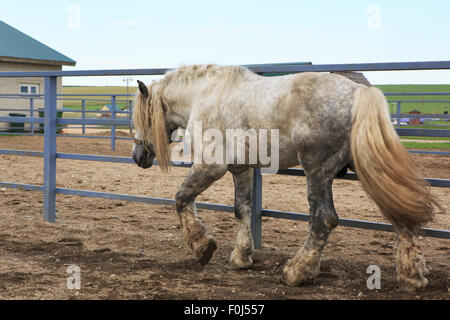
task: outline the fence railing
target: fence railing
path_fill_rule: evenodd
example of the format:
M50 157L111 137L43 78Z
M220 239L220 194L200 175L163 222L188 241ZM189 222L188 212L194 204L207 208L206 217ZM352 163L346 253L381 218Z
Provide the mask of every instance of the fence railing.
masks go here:
M46 71L24 72L1 72L0 77L45 77L45 96L44 118L26 117L0 117L0 122L39 123L44 123L44 152L4 149L0 149L0 154L20 156L43 157L44 161L44 182L42 186L7 182L0 182L0 186L10 188L40 191L44 193L44 220L51 222L56 222L56 194L60 194L141 202L155 204L174 205L174 200L161 198L126 195L56 187L56 159L66 159L123 163L133 163L132 158L62 153L56 153L57 135L57 126L70 124L83 125L122 126L129 125L130 121L121 119L65 119L57 118L57 77L72 76L106 76L139 75L161 75L170 69L130 69L128 70L97 70L75 71ZM273 65L248 67L254 71L262 74L275 73L287 73L311 71L325 72L330 71L359 71L416 70L450 69L450 60L439 62L425 62L361 64L321 65ZM287 212L267 209L262 209L262 185L263 177L259 169L255 169L253 181L252 218L252 232L256 247L260 247L262 239L262 216L308 221L308 215L300 213ZM339 225L351 227L384 231L393 231L392 226L388 224L366 221L346 219L340 219ZM399 135L420 136L449 136L449 130L417 129L398 128ZM197 203L197 207L201 209L209 209L230 212L234 210L233 206L205 203ZM450 230L423 229L426 236L450 239ZM427 179L432 186L450 188L450 180L442 179ZM305 171L298 169L287 169L279 172L279 174L303 176ZM192 163L172 162L173 166L190 167ZM357 180L354 174L348 173L342 179Z
M81 105L81 110L66 108L58 109L58 112L77 113L81 113L81 119L85 119L88 115L93 113L105 115L110 115L110 118L114 120L118 116L122 114L127 115L130 121L126 126L131 134L132 130L131 118L133 105L132 100L128 99L134 95L124 94L58 94L57 96L59 101L78 101ZM412 124L402 124L402 120L418 119L443 119L450 120L450 114L401 114L401 107L402 103L446 103L450 102L449 100L388 100L388 103L395 103L396 108L396 113L390 115L396 129L399 129L406 126L409 128L426 125L427 131L414 131L396 130L400 136L405 136L409 134L413 136L448 137L448 132L444 131L430 131L434 129L450 128L450 124L439 124L427 123L418 125ZM29 100L29 108L0 108L0 112L22 112L29 113L32 119L36 111L41 111L40 109L36 110L34 101L37 99L44 99L44 95L18 94L0 94L0 99L22 99ZM86 135L86 124L82 123L80 127L72 126L71 129L81 129L81 136L76 134L57 134L58 137L75 137L101 139L111 139L111 150L115 150L116 146L116 140L133 140L129 137L116 137L116 125L110 126L111 132L110 136ZM393 96L450 96L450 93L435 93L425 92L423 93L385 93L386 97ZM100 110L86 110L86 102L94 102L109 102L110 107L108 111ZM438 151L410 150L413 153L431 154L450 155L450 152ZM14 132L18 135L43 135L35 132L34 122L30 123L30 133ZM126 111L121 110L117 107L120 103L124 104L128 107ZM90 129L106 129L101 126L90 126ZM93 99L96 97L108 97L108 99ZM5 134L11 134L8 132L0 132L0 135ZM127 98L127 100L118 100L118 98ZM11 123L18 123L16 121Z
M110 119L115 119L121 115L126 115L130 121L126 125L131 135L132 131L131 119L133 104L129 98L133 96L128 94L58 94L57 96L59 101L78 101L81 105L81 110L68 108L64 108L58 109L58 112L75 113L79 113L82 119L88 118L88 115L93 114L110 115ZM31 118L34 118L36 112L43 111L35 108L35 100L44 99L44 95L0 94L0 99L22 99L29 100L29 108L0 108L0 112L24 112L29 114ZM58 137L77 137L99 139L111 139L111 150L115 150L116 146L116 140L132 140L128 137L117 137L115 125L111 126L111 133L110 137L94 135L96 136L86 135L86 124L82 124L78 127L72 125L70 129L81 129L81 135L71 134L57 134ZM109 103L109 110L87 110L87 102ZM35 133L34 123L30 123L30 133L22 132L16 132L13 134L22 135L43 135L40 133ZM117 108L121 104L125 104L128 110L124 111ZM100 126L90 126L90 129L110 129ZM108 97L108 99L94 99L97 97ZM11 134L8 132L0 132L0 135L5 134ZM17 123L16 120L11 123ZM44 131L40 129L38 132ZM122 99L127 98L127 100Z

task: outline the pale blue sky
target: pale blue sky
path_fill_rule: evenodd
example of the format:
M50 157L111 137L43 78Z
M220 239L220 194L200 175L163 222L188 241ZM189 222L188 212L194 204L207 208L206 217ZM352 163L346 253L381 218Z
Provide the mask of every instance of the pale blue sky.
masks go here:
M216 1L212 0L166 1L139 0L117 1L110 0L10 1L1 2L0 19L77 61L77 67L65 67L65 70L167 67L175 67L182 64L199 63L240 64L309 61L315 64L332 63L384 62L450 60L450 1L442 0L368 1L364 0L320 1L283 0L261 1ZM415 72L364 73L374 83L450 83L450 71L423 71ZM122 77L97 78L64 78L64 84L123 85Z

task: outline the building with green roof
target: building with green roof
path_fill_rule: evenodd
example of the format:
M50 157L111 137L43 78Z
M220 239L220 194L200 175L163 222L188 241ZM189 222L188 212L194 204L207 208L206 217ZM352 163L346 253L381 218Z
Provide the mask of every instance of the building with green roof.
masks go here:
M7 71L55 71L62 70L62 66L76 66L76 61L40 42L0 20L0 72ZM44 78L0 78L0 94L26 95L39 94L44 94ZM21 99L8 99L0 97L0 109L18 109L29 108L30 101L29 97ZM34 99L35 116L38 116L37 110L44 107L44 99ZM16 113L16 111L0 110L0 116L8 116L9 113ZM62 81L58 78L58 92L61 92ZM62 108L62 103L58 102L58 108ZM24 114L29 117L29 113L23 112L19 112Z

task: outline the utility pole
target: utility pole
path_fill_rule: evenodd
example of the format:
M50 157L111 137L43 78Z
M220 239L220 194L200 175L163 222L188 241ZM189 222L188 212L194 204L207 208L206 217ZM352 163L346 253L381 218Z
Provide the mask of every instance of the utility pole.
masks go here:
M127 90L126 88L127 98L127 103L129 99L128 95L129 93L128 87L129 89L129 82L133 81L133 78L131 77L125 77L124 79L123 77L123 82L126 82Z

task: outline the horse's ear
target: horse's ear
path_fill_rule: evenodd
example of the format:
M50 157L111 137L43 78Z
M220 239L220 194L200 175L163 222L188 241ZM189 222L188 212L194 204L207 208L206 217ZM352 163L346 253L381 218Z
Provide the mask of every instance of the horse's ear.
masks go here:
M148 89L144 83L138 80L137 79L139 89L142 95L147 99L149 94L148 93Z

